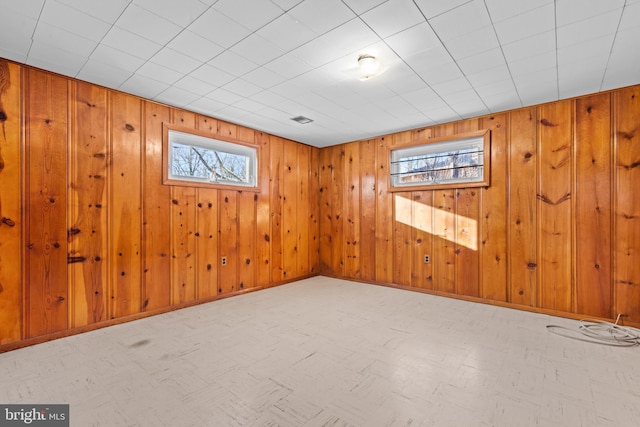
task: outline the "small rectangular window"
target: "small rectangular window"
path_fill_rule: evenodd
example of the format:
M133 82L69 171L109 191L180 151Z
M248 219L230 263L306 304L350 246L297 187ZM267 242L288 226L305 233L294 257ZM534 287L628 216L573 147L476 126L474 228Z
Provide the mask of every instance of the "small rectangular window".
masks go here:
M200 186L231 187L240 187L248 189L257 189L258 153L258 146L218 137L214 138L205 134L191 130L165 125L164 134L165 163L164 178L164 184Z
M423 189L476 187L489 185L490 144L489 131L482 131L450 137L435 139L427 143L391 148L390 159L390 171L391 191L397 191Z

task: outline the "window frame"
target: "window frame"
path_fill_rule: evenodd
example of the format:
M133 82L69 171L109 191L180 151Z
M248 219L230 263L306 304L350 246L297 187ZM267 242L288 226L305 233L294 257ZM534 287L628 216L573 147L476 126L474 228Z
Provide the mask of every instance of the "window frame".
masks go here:
M478 131L463 133L450 136L430 138L426 141L413 141L405 144L390 146L388 149L388 156L389 178L388 177L389 192L417 191L443 189L465 188L490 187L491 145L490 130L487 129ZM394 180L394 175L393 154L396 151L423 146L427 147L432 144L449 142L453 144L459 143L467 139L478 139L482 137L483 157L482 177L480 180L448 182L446 183L429 183L421 182L414 184L397 185ZM443 148L442 153L447 152L447 148Z
M222 189L226 190L247 191L260 192L260 174L261 146L257 144L247 142L224 136L209 133L173 124L163 123L163 174L162 179L164 185L181 186ZM240 146L255 150L255 166L253 171L254 177L254 182L248 185L240 183L220 182L214 182L207 180L197 178L193 179L176 177L170 174L170 168L171 164L170 159L171 148L170 131L177 132L226 144L231 144Z

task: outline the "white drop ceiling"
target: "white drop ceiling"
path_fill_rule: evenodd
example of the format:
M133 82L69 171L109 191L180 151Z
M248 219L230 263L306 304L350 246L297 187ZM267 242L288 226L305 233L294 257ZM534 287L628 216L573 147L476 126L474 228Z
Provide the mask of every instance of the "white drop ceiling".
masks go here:
M567 98L640 83L640 0L0 0L0 57L16 61L320 147ZM355 71L359 54L375 55L383 62L387 72L367 81L358 80ZM301 115L315 120L302 125L289 119Z

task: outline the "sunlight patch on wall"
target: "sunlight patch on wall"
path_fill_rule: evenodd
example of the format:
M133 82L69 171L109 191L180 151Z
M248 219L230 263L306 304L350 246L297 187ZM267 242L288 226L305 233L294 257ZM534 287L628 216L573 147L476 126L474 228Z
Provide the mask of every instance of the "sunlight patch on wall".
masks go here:
M468 248L475 251L478 249L478 227L477 220L461 215L457 215L442 209L437 208L399 195L395 195L395 220L404 224L428 233L436 237L442 238Z

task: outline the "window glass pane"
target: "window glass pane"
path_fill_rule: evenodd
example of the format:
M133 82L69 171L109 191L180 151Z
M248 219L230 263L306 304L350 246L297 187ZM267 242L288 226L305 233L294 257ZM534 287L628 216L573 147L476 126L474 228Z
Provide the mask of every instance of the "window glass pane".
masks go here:
M400 148L392 151L391 160L391 179L392 185L397 187L408 186L447 184L484 181L484 137L478 137Z
M169 143L169 178L173 179L236 185L245 186L256 186L257 158L257 148L176 131L170 129L168 133Z

